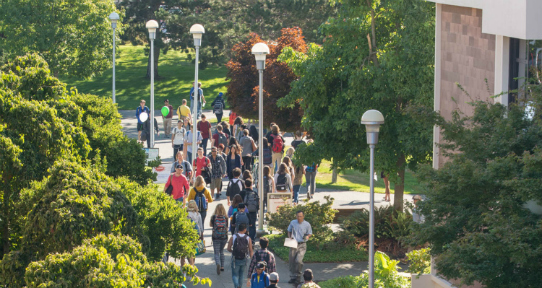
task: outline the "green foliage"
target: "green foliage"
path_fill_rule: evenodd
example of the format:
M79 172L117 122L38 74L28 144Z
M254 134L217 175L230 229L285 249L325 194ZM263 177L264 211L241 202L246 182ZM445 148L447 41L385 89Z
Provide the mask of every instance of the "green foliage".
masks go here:
M0 2L0 32L3 36L0 45L0 49L12 57L24 55L28 53L39 53L48 63L55 74L62 73L84 77L90 77L110 67L112 51L112 32L111 25L107 18L110 13L116 10L113 2L106 0L60 0L8 0ZM122 31L122 24L118 23L117 31Z
M423 248L418 250L414 250L406 254L409 264L408 272L415 274L429 274L430 272L431 261L430 248Z
M336 160L339 169L353 168L362 171L367 171L369 167L369 156L365 130L359 123L360 117L366 110L376 109L383 113L386 122L380 129L379 143L376 147L376 171L384 171L389 174L391 183L395 183L395 209L403 210L404 175L406 167L415 170L418 163L425 163L430 159L432 152L432 122L418 120L408 111L415 108L433 108L434 22L434 4L421 0L395 0L369 1L343 0L336 18L332 17L320 28L325 38L322 46L310 45L306 53L296 52L286 47L278 60L288 64L299 78L292 83L290 93L278 102L279 107L293 107L298 104L305 113L302 124L315 141L298 153L304 163L318 163L321 159Z
M429 243L432 255L436 257L436 267L440 274L448 278L461 278L465 285L477 281L488 287L536 287L541 283L542 257L542 217L526 209L526 202L542 204L542 125L539 114L542 102L541 89L537 84L528 88L531 105L536 110L534 117L529 117L522 104L505 106L486 102L473 102L474 112L472 116L465 116L456 111L450 122L436 115L444 142L440 151L450 159L437 171L428 166L420 171L420 180L424 185L427 198L418 205L419 210L425 217L425 222L415 226L413 238L419 244Z
M395 260L390 260L388 256L384 253L377 251L375 255L375 287L396 288L406 288L411 287L410 278L402 276L398 273L398 266L399 261ZM369 279L368 272L365 272L359 276L345 276L332 279L319 283L322 288L342 287L345 288L364 288L369 287Z
M326 240L331 236L332 232L328 224L332 223L337 212L338 211L332 208L333 200L330 196L325 196L326 203L304 201L306 202L302 204L294 206L290 205L286 205L279 207L276 213L273 213L266 215L269 220L268 225L284 234L287 234L287 229L292 220L296 219L296 211L303 211L305 216L305 221L308 221L311 225L313 233L311 237L311 241L321 242Z

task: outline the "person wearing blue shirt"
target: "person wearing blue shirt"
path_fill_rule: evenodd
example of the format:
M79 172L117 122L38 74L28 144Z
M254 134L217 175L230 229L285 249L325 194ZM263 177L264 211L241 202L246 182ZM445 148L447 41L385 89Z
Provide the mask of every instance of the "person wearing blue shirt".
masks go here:
M202 106L206 104L203 104L206 102L203 94L203 90L201 89L202 83L200 82L198 82L198 100L200 100L196 102L194 99L194 87L193 89L194 83L192 83L192 87L190 91L191 107L192 111L197 111L197 118L199 119L202 113ZM197 103L198 103L197 108L197 110L195 109L194 104Z
M145 100L141 100L140 102L140 106L136 108L136 117L138 122L137 124L138 138L138 142L141 143L141 133L144 129L144 122L140 120L140 114L144 112L146 112L149 116L150 118L150 111L148 107L144 105L146 104Z
M257 263L256 268L256 272L251 275L251 278L247 280L247 287L254 288L265 288L269 286L270 285L269 276L265 271L266 263L265 261L261 261Z

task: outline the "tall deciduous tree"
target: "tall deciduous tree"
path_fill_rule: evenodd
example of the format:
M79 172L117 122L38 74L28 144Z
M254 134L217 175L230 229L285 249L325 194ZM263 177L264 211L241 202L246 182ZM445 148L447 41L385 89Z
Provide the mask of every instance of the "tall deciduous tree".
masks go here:
M295 105L290 108L280 108L276 105L277 101L290 92L290 83L297 78L290 68L284 63L278 62L277 57L285 47L301 53L306 52L306 46L300 27L282 29L282 35L274 42L267 42L271 52L266 58L266 68L264 72L264 121L265 125L275 121L283 130L290 131L300 127L302 114L299 105ZM232 59L227 63L229 83L227 93L227 100L232 110L242 117L258 118L259 88L259 78L254 55L250 52L255 43L264 42L258 35L253 33L248 41L240 43L234 46Z
M432 149L432 123L414 120L408 111L417 107L432 107L433 84L434 22L432 9L433 5L421 0L399 0L365 1L343 0L337 17L331 18L321 28L326 38L322 46L311 45L306 53L300 53L286 47L279 60L287 63L300 78L292 83L292 90L278 105L284 107L292 107L298 103L304 111L303 125L310 133L314 140L313 144L300 149L299 155L307 163L317 162L322 159L335 159L339 168L354 168L365 172L369 167L369 156L365 128L359 122L365 110L376 109L383 113L387 123L381 126L379 143L376 147L376 171L385 171L395 185L394 207L398 210L403 210L404 177L407 166L414 168L417 163L429 161Z
M54 74L68 74L72 76L90 77L101 72L110 67L112 51L112 29L107 15L116 10L113 2L108 0L6 0L0 2L0 50L11 56L21 56L31 52L37 52L47 61ZM117 31L121 31L123 25L119 25Z

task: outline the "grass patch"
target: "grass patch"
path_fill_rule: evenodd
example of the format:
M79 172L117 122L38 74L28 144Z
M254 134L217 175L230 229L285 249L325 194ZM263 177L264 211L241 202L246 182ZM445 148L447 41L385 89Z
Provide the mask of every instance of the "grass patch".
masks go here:
M337 182L333 184L331 183L332 175L331 162L329 161L323 160L318 170L318 173L316 178L317 188L327 188L331 189L355 191L366 192L370 192L369 173L362 173L358 171L350 169L340 172L337 178ZM417 194L421 189L420 185L416 179L413 172L407 170L405 174L405 194ZM380 177L380 173L378 173L378 179L375 183L375 193L385 193L384 181ZM390 192L394 194L394 184L391 182Z
M116 99L120 110L135 110L139 103L140 99L145 99L150 108L150 80L145 77L146 73L148 57L144 54L144 46L121 45L117 48L118 53L116 67ZM181 105L182 98L189 99L189 94L194 78L194 65L188 58L188 54L177 51L171 50L166 54L161 53L158 64L159 79L155 79L155 107L158 111L165 99L169 99L171 104L176 108ZM76 87L80 93L87 93L110 98L112 97L112 69L109 69L99 76L89 79L83 79L63 76L59 78L70 87ZM207 104L203 109L211 109L210 105L219 92L225 93L228 82L226 78L227 69L223 67L211 67L199 71L199 80L202 85Z
M309 240L307 243L307 251L304 257L303 263L330 263L353 262L367 261L368 257L367 252L363 250L359 250L354 247L342 247L335 249L320 249L315 242ZM273 251L275 255L285 261L288 261L289 253L289 248L283 246L285 237L287 237L283 234L272 234L265 236L270 240L269 249Z

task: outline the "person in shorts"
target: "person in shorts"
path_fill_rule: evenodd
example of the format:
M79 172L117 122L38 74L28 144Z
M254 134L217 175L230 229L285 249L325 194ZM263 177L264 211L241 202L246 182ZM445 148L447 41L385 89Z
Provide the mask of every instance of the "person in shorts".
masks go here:
M210 186L212 198L216 195L216 199L220 198L221 189L222 185L222 179L226 173L226 165L225 160L218 152L217 147L211 147L211 154L209 158L211 163L211 182ZM216 194L214 193L216 189Z

